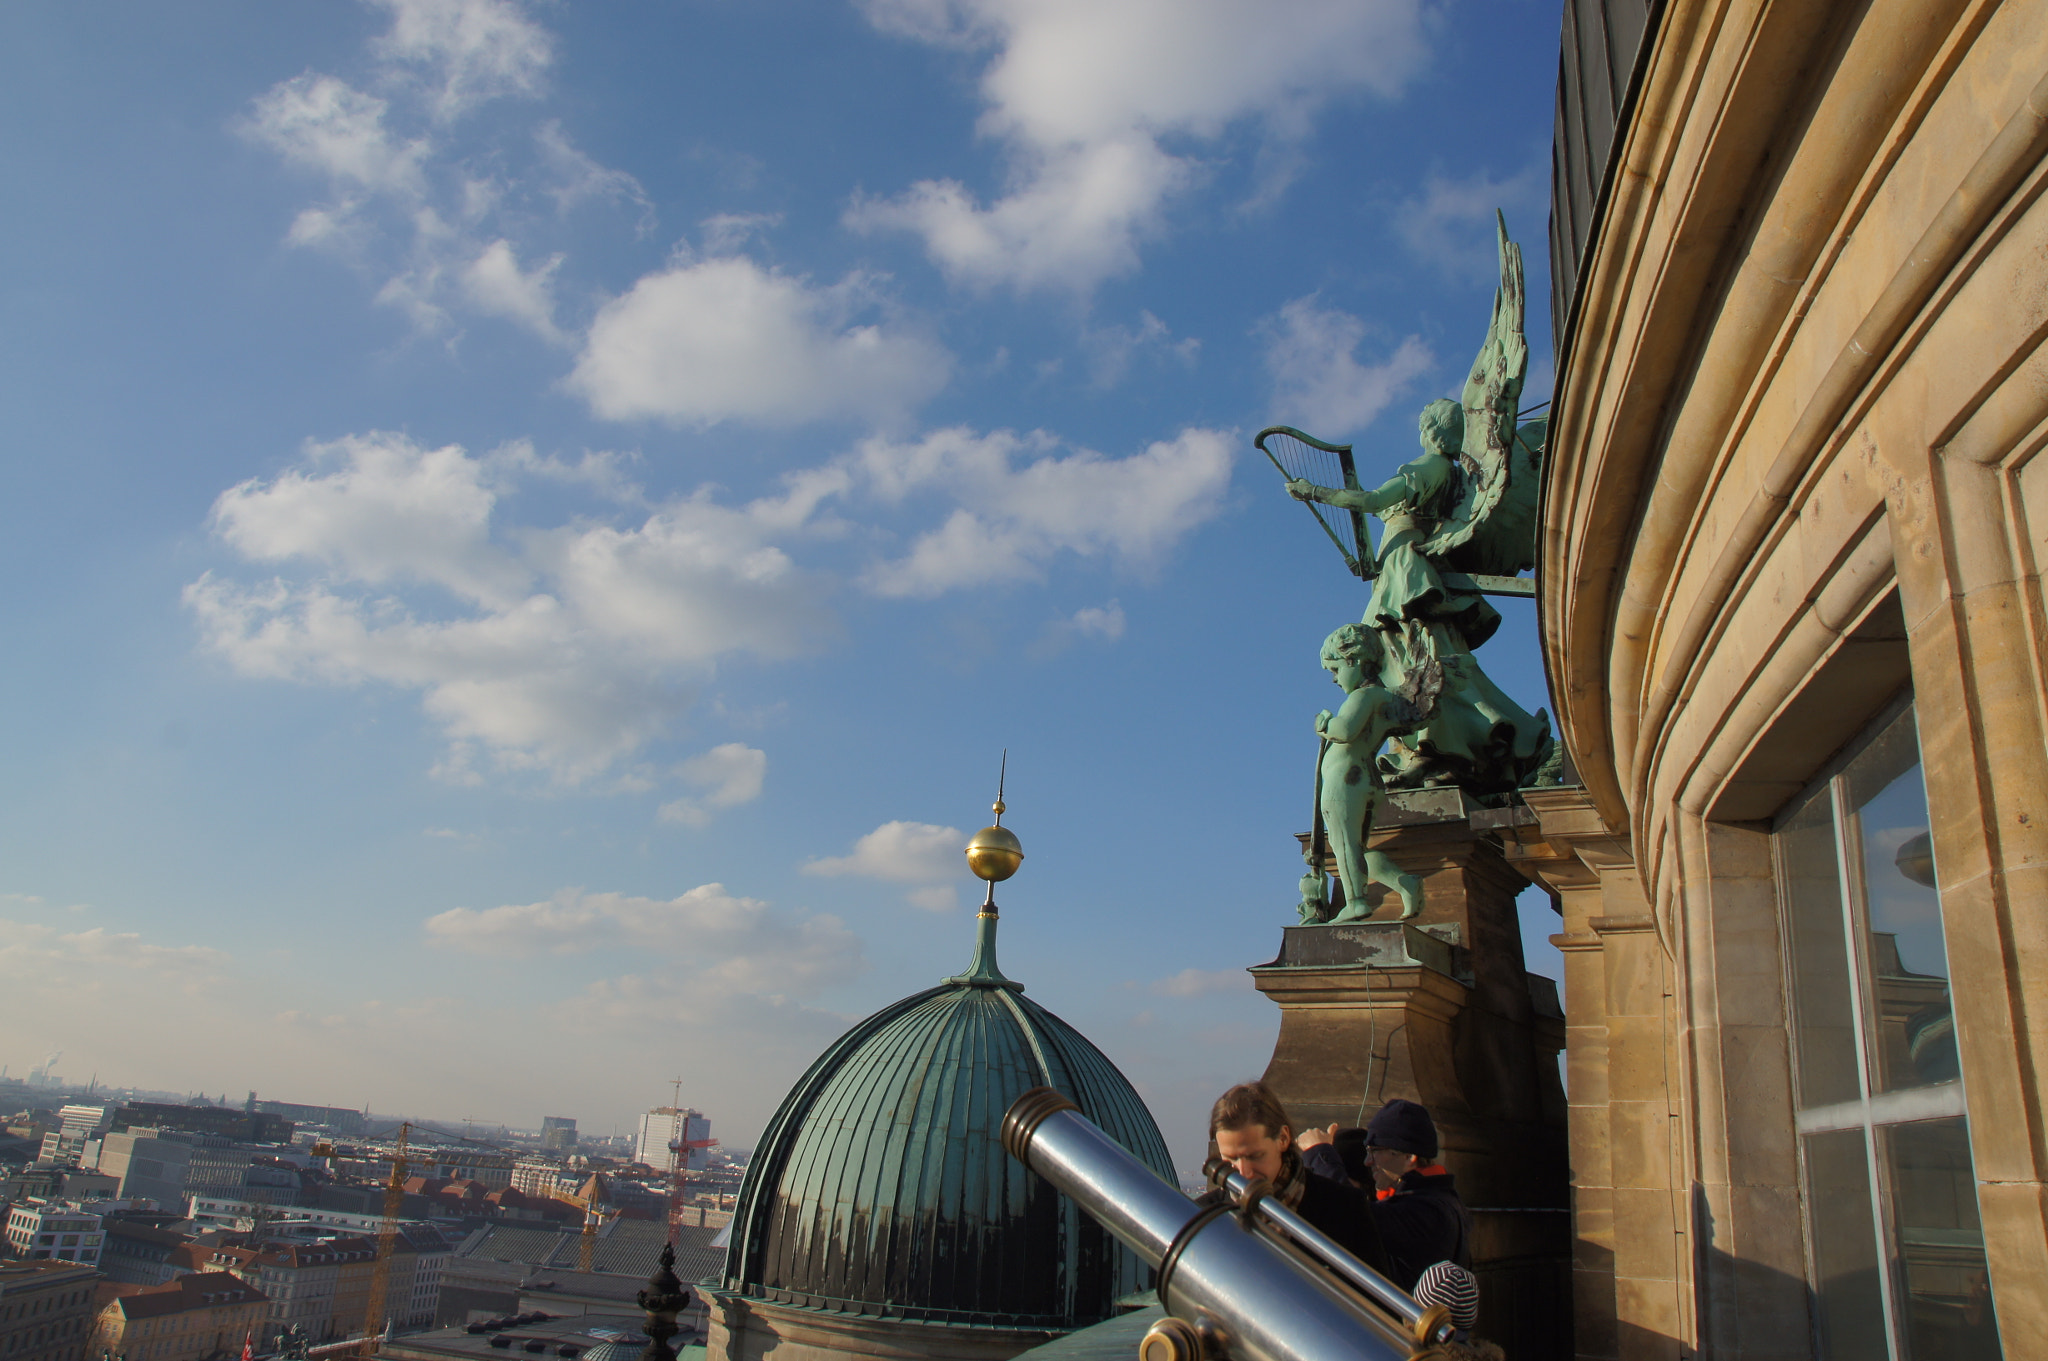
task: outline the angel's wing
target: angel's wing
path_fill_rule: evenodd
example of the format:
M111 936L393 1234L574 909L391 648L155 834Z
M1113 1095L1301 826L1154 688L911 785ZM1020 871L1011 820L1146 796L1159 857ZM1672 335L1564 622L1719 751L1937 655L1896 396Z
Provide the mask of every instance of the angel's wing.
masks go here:
M1455 570L1493 574L1511 574L1520 568L1501 565L1486 526L1510 495L1526 460L1518 456L1517 405L1526 375L1527 347L1523 333L1525 290L1520 248L1508 239L1503 216L1497 213L1500 282L1486 339L1476 357L1463 392L1464 432L1460 458L1460 492L1455 506L1420 550Z

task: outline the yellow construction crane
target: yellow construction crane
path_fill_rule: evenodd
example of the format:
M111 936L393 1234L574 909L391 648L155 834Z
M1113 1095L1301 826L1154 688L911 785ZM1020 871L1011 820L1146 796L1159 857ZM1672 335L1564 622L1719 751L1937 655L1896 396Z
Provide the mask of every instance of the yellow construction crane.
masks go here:
M579 1255L579 1271L589 1273L593 1266L596 1237L603 1223L617 1214L607 1202L607 1187L603 1174L593 1172L578 1193L572 1194L555 1193L555 1199L580 1207L584 1212L581 1245Z
M383 1203L371 1289L366 1307L361 1355L372 1358L378 1350L385 1321L384 1312L390 1277L390 1265L397 1234L397 1222L403 1203L407 1164L407 1146L412 1124L400 1123L396 1147L391 1156L391 1169Z

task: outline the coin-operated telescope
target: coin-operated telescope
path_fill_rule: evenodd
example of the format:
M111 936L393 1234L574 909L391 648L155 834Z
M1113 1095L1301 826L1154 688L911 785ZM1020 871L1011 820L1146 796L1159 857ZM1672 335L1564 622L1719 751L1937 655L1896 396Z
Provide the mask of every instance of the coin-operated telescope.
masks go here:
M1271 1183L1228 1173L1214 1179L1228 1197L1205 1207L1169 1185L1081 1114L1074 1103L1050 1087L1037 1087L1017 1099L1004 1118L1000 1135L1005 1149L1060 1190L1157 1271L1157 1294L1166 1314L1140 1341L1139 1361L1401 1361L1432 1356L1453 1331L1445 1309L1424 1307L1273 1198Z

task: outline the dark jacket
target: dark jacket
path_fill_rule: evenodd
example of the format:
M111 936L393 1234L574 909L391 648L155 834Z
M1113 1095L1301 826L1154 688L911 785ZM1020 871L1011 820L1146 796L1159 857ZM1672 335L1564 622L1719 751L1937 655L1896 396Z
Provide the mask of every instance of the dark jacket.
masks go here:
M1449 1261L1470 1268L1470 1216L1456 1192L1454 1176L1448 1172L1432 1175L1412 1170L1385 1200L1350 1185L1340 1157L1332 1146L1324 1143L1308 1150L1301 1157L1310 1177L1311 1190L1303 1195L1302 1215L1406 1291L1412 1291L1422 1272L1438 1261ZM1348 1212L1365 1222L1341 1227L1333 1226ZM1317 1213L1308 1210L1311 1199L1316 1203ZM1341 1195L1320 1188L1331 1187Z
M1411 1293L1422 1272L1439 1261L1451 1261L1462 1267L1470 1268L1470 1215L1456 1192L1454 1176L1446 1171L1427 1176L1419 1170L1406 1173L1390 1197L1373 1201L1371 1214L1389 1262L1386 1274L1397 1285Z
M1290 1146L1283 1157L1283 1169L1273 1194L1277 1200L1295 1210L1305 1221L1382 1274L1390 1274L1390 1260L1379 1239L1372 1211L1372 1196L1339 1177L1334 1179L1317 1174L1310 1166L1320 1148L1303 1155ZM1200 1204L1215 1204L1227 1198L1222 1190L1212 1190L1199 1198Z

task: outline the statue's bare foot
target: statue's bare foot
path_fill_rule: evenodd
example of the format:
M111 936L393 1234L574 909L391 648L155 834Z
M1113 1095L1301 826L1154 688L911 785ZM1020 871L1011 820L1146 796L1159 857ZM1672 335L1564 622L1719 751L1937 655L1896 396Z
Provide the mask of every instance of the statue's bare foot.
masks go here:
M1373 913L1373 909L1360 900L1348 900L1343 910L1331 919L1329 924L1343 924L1368 921Z
M1414 875L1403 875L1395 886L1403 902L1403 910L1400 915L1400 920L1409 920L1419 915L1423 906L1420 880Z

